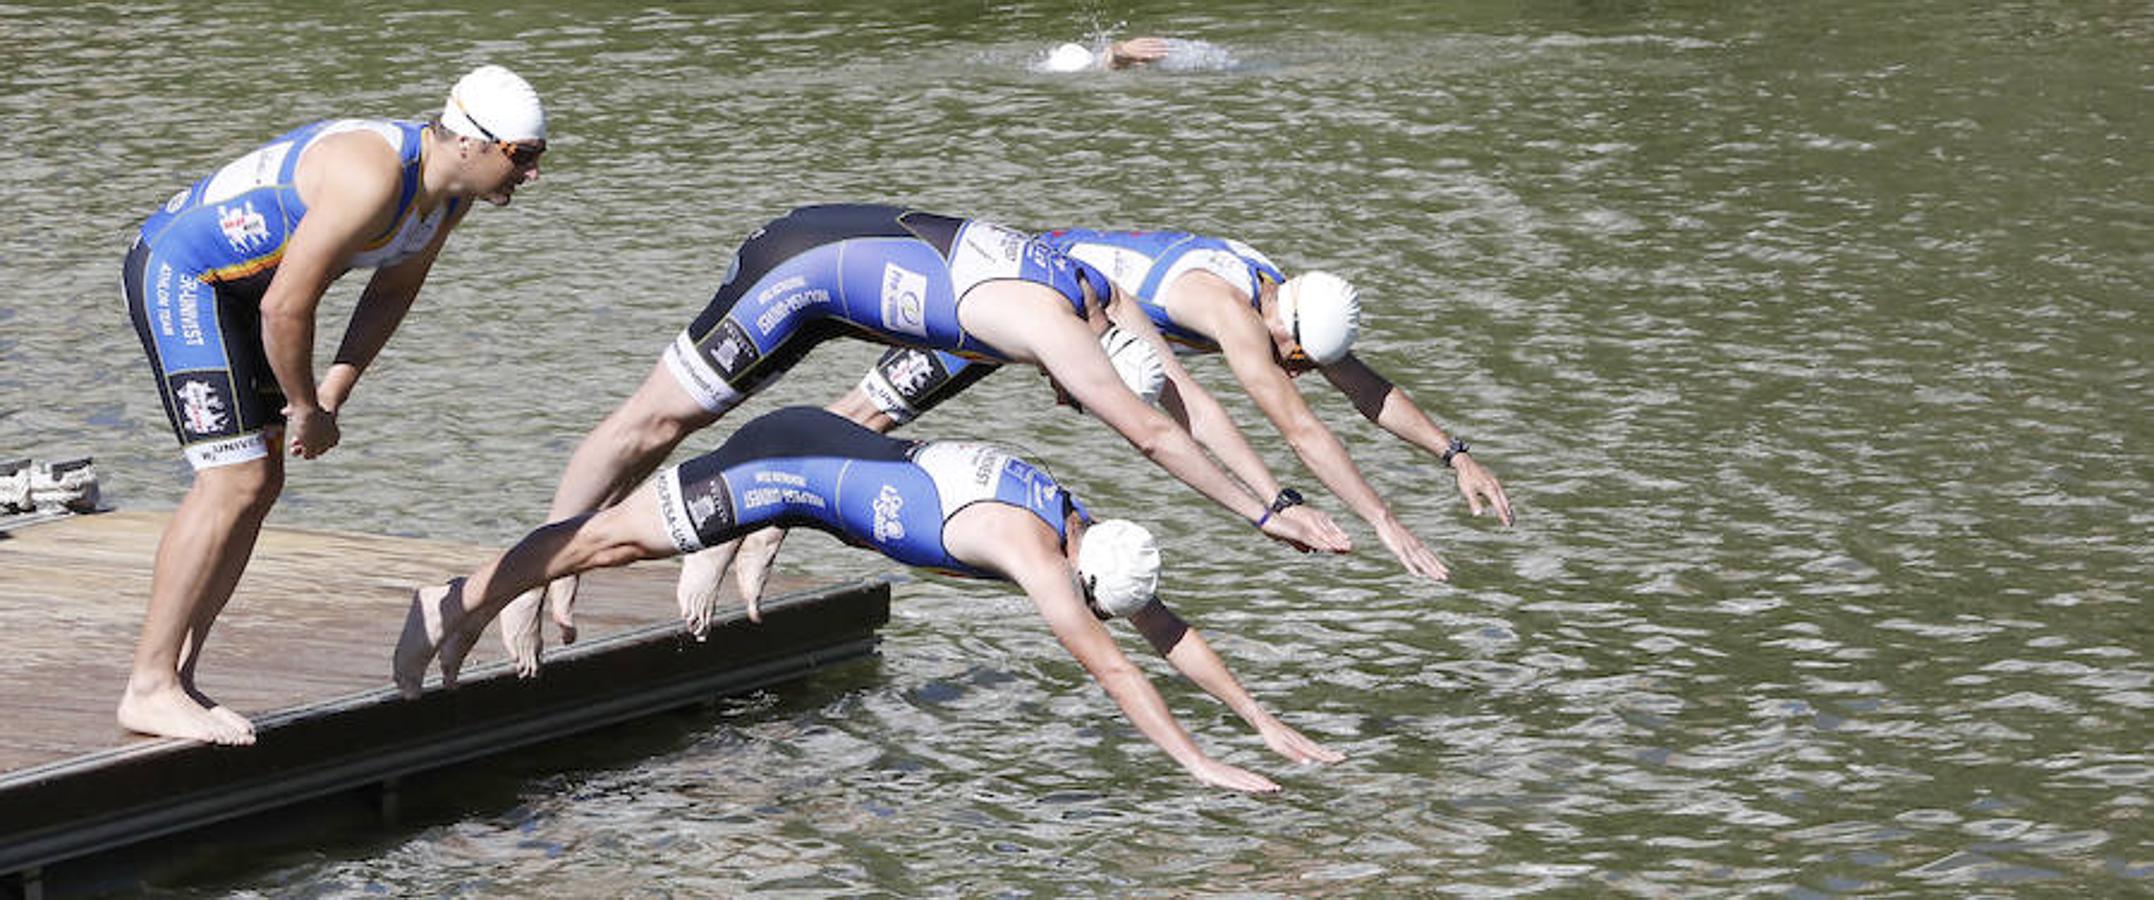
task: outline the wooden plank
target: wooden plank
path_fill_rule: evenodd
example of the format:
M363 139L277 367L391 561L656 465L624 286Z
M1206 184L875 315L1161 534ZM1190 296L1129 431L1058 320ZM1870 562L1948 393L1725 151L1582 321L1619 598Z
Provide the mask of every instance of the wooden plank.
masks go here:
M0 740L0 773L83 753L152 740L122 731L111 715L124 684L148 595L152 555L169 517L162 513L121 511L59 519L5 532L0 541L0 627L9 637L9 652L0 655L0 713L13 735L34 735L30 740ZM266 528L241 584L213 630L198 678L203 691L251 717L389 684L389 660L412 588L466 573L499 549L452 542ZM672 615L677 564L661 561L594 573L585 578L576 614L585 640L664 620ZM500 661L506 655L491 630L471 657L474 667ZM808 583L780 575L772 593L804 590Z
M388 662L412 587L463 573L494 551L462 544L282 529L264 532L248 574L212 637L201 687L255 719L259 742L244 749L124 734L111 713L124 680L163 515L110 512L0 531L0 624L23 652L0 654L0 713L10 725L0 737L0 882L96 871L100 861L154 846L155 838L356 790L376 790L388 780L778 681L873 652L876 630L888 621L888 584L878 579L833 586L777 578L761 624L748 624L736 604L703 642L689 639L671 619L675 564L644 564L587 575L577 612L584 639L570 648L549 648L544 679L516 679L492 636L474 654L461 689L403 701L390 685Z

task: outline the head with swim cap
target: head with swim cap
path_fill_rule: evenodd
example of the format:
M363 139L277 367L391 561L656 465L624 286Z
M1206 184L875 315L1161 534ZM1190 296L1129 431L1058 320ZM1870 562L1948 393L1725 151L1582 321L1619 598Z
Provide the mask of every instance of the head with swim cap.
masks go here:
M1079 575L1088 604L1103 618L1127 617L1155 600L1160 564L1160 553L1152 535L1143 527L1127 520L1111 519L1091 524L1080 537L1078 560Z
M1148 404L1156 405L1165 382L1164 365L1153 346L1137 336L1124 331L1117 325L1112 325L1100 336L1099 341L1118 374L1131 391Z
M504 67L489 64L481 66L462 77L451 90L441 117L442 126L461 136L504 143L545 142L547 135L546 115L537 93L529 83Z
M1357 290L1343 278L1322 271L1310 271L1287 280L1277 288L1277 306L1280 320L1308 360L1320 366L1336 362L1346 356L1358 334L1360 312Z
M1082 45L1070 41L1057 46L1038 67L1040 71L1059 73L1078 72L1095 66L1097 58L1093 51Z

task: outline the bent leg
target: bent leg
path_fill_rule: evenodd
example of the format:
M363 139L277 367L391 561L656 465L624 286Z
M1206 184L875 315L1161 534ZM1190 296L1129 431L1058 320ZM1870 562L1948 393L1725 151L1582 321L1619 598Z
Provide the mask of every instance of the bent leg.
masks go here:
M397 683L407 696L416 696L429 658L440 653L445 685L453 686L463 660L487 623L520 595L541 587L551 580L598 568L618 566L641 560L666 558L679 554L660 517L656 489L646 484L620 503L599 512L554 522L536 529L499 557L486 563L465 580L416 592L392 662Z
M548 511L548 521L557 521L601 508L618 500L653 472L683 439L716 421L723 412L712 412L690 394L663 362L653 368L636 392L591 430L571 455ZM502 641L521 673L535 674L542 643L541 630L543 611L548 605L566 643L574 640L573 607L575 580L572 575L542 592L536 588L517 599L503 613Z
M623 497L651 473L685 437L715 422L724 412L707 410L680 385L664 364L655 366L634 394L591 430L573 453L549 509L549 522L601 508Z
M260 459L201 470L167 527L155 555L151 594L129 679L116 713L120 725L132 731L230 744L252 743L252 727L242 716L221 707L195 690L191 681L212 621L228 601L245 568L264 519L282 488L282 457L274 454Z

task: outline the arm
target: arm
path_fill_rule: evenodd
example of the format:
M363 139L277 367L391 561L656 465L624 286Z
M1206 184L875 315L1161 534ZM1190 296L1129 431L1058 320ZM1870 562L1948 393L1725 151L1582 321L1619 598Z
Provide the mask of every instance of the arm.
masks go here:
M1170 45L1166 39L1157 37L1137 37L1124 41L1117 41L1110 44L1104 61L1109 69L1123 69L1153 63L1168 56Z
M1295 453L1329 490L1372 526L1382 543L1412 573L1439 581L1448 578L1448 571L1439 558L1408 530L1372 487L1336 435L1317 418L1285 370L1276 361L1271 336L1243 292L1208 272L1191 272L1176 280L1169 295L1170 311L1178 321L1212 338L1221 348L1229 368L1249 396L1286 439Z
M1263 520L1265 509L1280 492L1280 484L1218 401L1193 380L1139 304L1117 286L1105 306L1106 316L1128 332L1147 342L1159 357L1169 382L1169 390L1162 393L1162 407L1179 412L1169 420L1186 429L1187 435L1218 456L1228 471L1241 480L1241 487L1256 499L1261 511L1251 521ZM1308 506L1296 506L1272 517L1293 519L1339 547L1350 547L1350 537L1326 515ZM1091 409L1081 395L1076 396Z
M319 385L318 394L324 408L333 411L341 410L357 380L376 357L407 314L449 234L470 209L467 200L439 230L421 252L393 266L377 270L357 302L333 362Z
M1250 523L1262 522L1263 534L1292 544L1332 552L1347 552L1351 545L1333 523L1328 535L1310 517L1294 515L1267 516L1266 504L1249 495L1203 453L1193 440L1163 413L1143 402L1122 383L1088 328L1066 312L1061 296L1041 287L1017 282L993 282L974 291L1001 290L1013 292L982 302L968 302L959 307L962 327L976 338L1017 360L1039 365L1096 417L1110 426L1148 458L1213 501Z
M310 150L300 169L299 190L309 209L292 234L261 302L263 348L287 401L288 435L294 454L312 459L334 447L339 437L336 421L322 403L313 374L314 317L324 291L365 238L394 211L396 184L395 157L386 144L370 135L329 137Z
M1397 436L1440 458L1451 438L1402 390L1354 356L1350 355L1322 370L1326 378L1351 400L1364 417ZM1453 455L1451 466L1457 473L1459 488L1474 515L1481 515L1485 507L1493 508L1499 520L1508 527L1515 520L1504 490L1494 475L1465 453Z
M1333 763L1343 760L1344 756L1309 739L1269 714L1247 692L1201 635L1162 603L1154 602L1128 617L1156 651L1186 677L1226 705L1259 732L1271 749L1293 761Z
M1058 640L1112 698L1134 727L1204 784L1250 792L1276 792L1280 786L1262 776L1209 758L1177 720L1150 681L1116 646L1111 636L1085 606L1071 568L1056 544L1054 533L1028 512L1003 504L976 504L953 517L944 531L945 545L958 560L1003 574L1025 591Z
M1161 396L1161 407L1261 501L1268 504L1280 492L1280 483L1218 400L1194 380L1140 306L1117 289L1114 300L1105 308L1111 321L1150 344L1161 362L1169 387Z

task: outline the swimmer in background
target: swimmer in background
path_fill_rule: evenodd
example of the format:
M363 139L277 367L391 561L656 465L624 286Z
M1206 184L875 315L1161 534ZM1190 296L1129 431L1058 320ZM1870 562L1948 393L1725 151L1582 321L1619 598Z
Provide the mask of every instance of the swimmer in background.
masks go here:
M768 526L811 527L903 563L959 575L1011 581L1023 589L1060 643L1095 678L1139 730L1203 784L1248 792L1276 792L1275 781L1206 756L1143 673L1120 650L1101 622L1124 616L1176 670L1234 710L1279 754L1298 763L1332 763L1344 758L1274 718L1247 692L1201 635L1156 598L1159 552L1148 531L1126 520L1094 521L1081 503L1041 469L989 445L963 442L916 442L881 436L820 408L788 407L761 416L742 426L716 450L661 471L615 506L544 525L466 578L416 591L392 663L397 688L409 699L421 696L428 663L439 656L444 688L454 688L464 659L490 621L518 595L579 572L703 551L729 559L741 536ZM684 622L699 636L709 629L716 607L683 605ZM760 621L759 597L745 596L751 621Z
M1111 42L1097 51L1076 42L1066 42L1056 47L1036 67L1040 72L1069 73L1090 70L1120 70L1156 65L1170 69L1224 67L1233 61L1221 48L1202 41L1146 36Z

